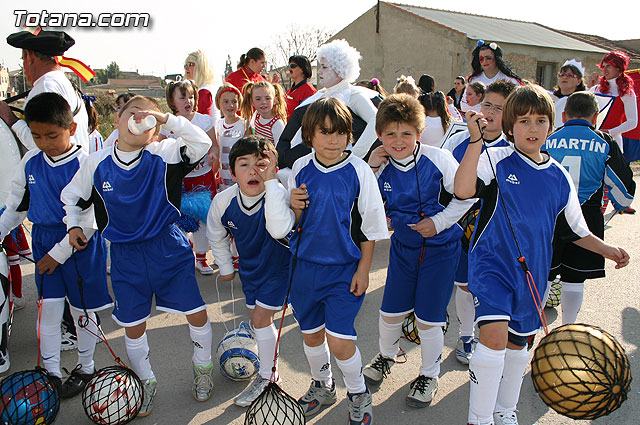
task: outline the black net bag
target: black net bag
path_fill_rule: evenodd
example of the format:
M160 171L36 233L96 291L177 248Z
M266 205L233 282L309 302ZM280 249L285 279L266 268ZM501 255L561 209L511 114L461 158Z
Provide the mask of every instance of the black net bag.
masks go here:
M86 386L82 394L82 401L85 413L95 424L112 425L126 424L136 417L142 405L143 399L143 388L142 383L136 374L130 369L120 366L111 366L99 370Z
M549 290L549 295L546 304L546 308L554 308L560 305L561 301L561 297L562 285L560 281L553 281Z
M34 370L18 372L6 377L0 384L0 392L2 400L0 407L0 422L4 425L47 425L53 423L59 411L60 401L58 392L49 375L45 370L38 367Z
M270 382L261 394L249 407L245 415L244 425L297 425L306 424L306 419L302 408L296 400L285 392L274 382Z
M616 410L626 400L631 382L631 378L629 362L624 350L612 335L597 327L583 324L569 324L555 329L542 339L535 351L532 362L532 376L535 389L545 403L557 412L574 419L590 420L606 415Z
M466 252L468 252L472 237L475 229L475 225L479 211L479 209L471 209L459 220L459 224L463 230L463 235L461 240L462 244L462 249Z
M418 330L415 323L415 316L414 312L410 312L405 318L402 325L402 331L405 338L411 342L418 344L420 344L420 340ZM443 333L446 334L450 323L449 319L449 315L447 311L446 318L446 323L443 327Z

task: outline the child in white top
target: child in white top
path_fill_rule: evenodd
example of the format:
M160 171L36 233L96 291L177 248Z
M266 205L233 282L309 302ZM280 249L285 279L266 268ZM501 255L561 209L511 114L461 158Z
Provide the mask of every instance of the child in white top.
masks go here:
M242 117L249 122L251 132L262 136L274 143L278 141L285 127L287 114L286 109L286 103L282 87L278 84L274 84L264 81L254 83L250 82L244 85L243 91L245 96L242 102L241 111Z
M220 166L218 188L218 192L221 192L235 184L232 178L229 161L229 153L235 142L245 135L246 131L246 121L237 114L243 99L241 92L233 85L225 82L221 85L216 94L215 99L216 106L224 117L217 122L215 127L220 147Z

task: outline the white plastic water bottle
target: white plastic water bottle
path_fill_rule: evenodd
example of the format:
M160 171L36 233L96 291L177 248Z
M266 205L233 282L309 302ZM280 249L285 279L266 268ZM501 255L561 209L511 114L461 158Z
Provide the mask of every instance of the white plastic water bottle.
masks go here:
M133 114L128 121L128 128L132 134L136 135L140 135L145 132L153 128L157 125L157 121L155 117L151 115L148 115L138 123L134 119Z

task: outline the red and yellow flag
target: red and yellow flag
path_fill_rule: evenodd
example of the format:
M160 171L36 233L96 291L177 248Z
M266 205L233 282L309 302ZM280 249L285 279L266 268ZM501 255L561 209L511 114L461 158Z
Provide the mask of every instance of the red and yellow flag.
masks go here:
M82 79L82 81L86 83L97 74L88 66L79 60L62 56L56 56L55 60L58 65L69 68Z

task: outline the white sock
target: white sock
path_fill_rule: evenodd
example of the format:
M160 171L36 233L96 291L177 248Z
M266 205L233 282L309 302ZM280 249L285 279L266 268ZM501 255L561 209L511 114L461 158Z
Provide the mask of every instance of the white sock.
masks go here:
M41 322L37 325L36 332L38 332L38 325L40 336L40 349L43 362L43 367L51 374L60 378L62 377L60 366L60 354L62 333L61 330L61 325L64 309L65 299L57 299L53 300L45 300L42 304Z
M206 224L202 222L199 222L200 226L198 230L192 233L193 249L194 253L206 254L209 249L208 241L206 235Z
M266 379L270 379L272 373L272 369L274 365L274 356L276 347L277 335L277 330L273 323L272 325L262 328L258 328L254 329L257 343L260 362L260 366L259 373L262 378ZM277 370L278 359L276 359L275 365Z
M210 323L207 319L207 323L201 327L196 327L190 324L189 325L190 336L194 347L194 353L192 357L193 362L196 366L207 367L212 364L211 356L212 348L212 328Z
M331 368L329 347L325 339L324 344L314 347L310 347L303 343L304 351L311 370L312 377L313 379L322 383L326 386L331 385L332 373Z
M128 357L131 363L131 367L141 380L155 380L155 376L151 368L149 357L149 347L146 332L140 338L132 339L125 335L125 343Z
M379 345L380 353L384 356L393 359L396 357L399 347L399 341L402 334L402 321L397 323L388 323L383 320L383 316L380 314L379 321Z
M504 366L506 350L492 350L480 343L478 343L469 363L470 389L468 424L485 424L489 423L493 424L493 414L498 392L498 390Z
M584 283L576 283L562 282L562 324L571 324L575 323L582 304L584 291Z
M519 350L515 350L507 348L506 351L503 370L498 392L497 399L495 406L495 412L512 411L516 409L523 380L525 371L529 361L529 354L525 346Z
M70 308L76 327L77 333L78 349L78 363L81 367L80 372L87 374L93 373L95 369L94 360L95 347L96 345L98 330L96 323L96 317L95 313L91 312L88 313L89 318L84 317L84 311L71 306ZM78 316L83 316L82 323L88 325L85 327L79 326Z
M440 366L444 341L444 334L441 327L434 327L427 329L422 329L418 328L422 358L422 364L420 370L420 375L432 378L438 377L440 373Z
M455 299L457 315L460 322L459 337L474 337L475 308L472 294L463 290L458 286L456 289Z
M353 394L357 394L365 392L366 388L364 377L362 373L362 362L361 355L357 347L356 347L354 355L350 358L346 360L341 360L336 358L336 362L342 373L345 385L349 393Z

